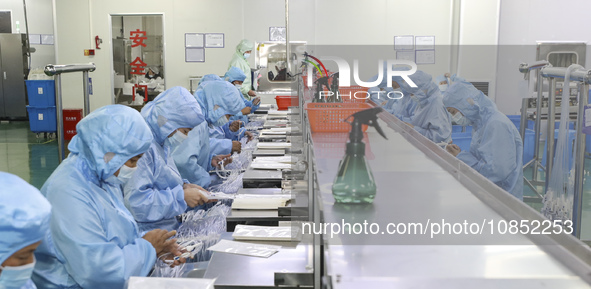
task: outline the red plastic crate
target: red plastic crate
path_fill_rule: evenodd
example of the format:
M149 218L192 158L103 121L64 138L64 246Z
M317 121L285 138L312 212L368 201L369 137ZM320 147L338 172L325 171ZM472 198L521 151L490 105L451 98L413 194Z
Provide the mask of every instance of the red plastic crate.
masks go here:
M350 132L351 125L345 122L343 120L355 113L362 110L372 108L371 104L365 103L307 103L306 108L312 132ZM362 128L364 132L368 129L365 124Z
M291 106L299 106L299 98L296 96L276 96L276 100L278 108L278 110L286 110Z
M356 86L348 86L346 87L339 87L339 96L342 100L343 103L366 103L369 97L368 93L367 95L368 87ZM329 92L326 89L325 92Z

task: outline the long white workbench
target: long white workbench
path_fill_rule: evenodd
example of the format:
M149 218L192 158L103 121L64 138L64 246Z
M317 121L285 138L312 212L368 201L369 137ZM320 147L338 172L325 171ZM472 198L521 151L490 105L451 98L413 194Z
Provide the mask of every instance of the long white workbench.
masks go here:
M580 276L589 270L589 265L576 258L588 258L589 251L584 244L563 235L568 243L556 245L552 240L541 239L536 242L547 242L545 248L523 235L499 234L496 225L507 220L506 215L517 215L511 209L520 211L521 215L536 216L535 212L529 212L518 204L510 202L520 202L504 192L496 191L489 196L482 188L476 185L469 187L460 182L465 174L475 174L472 170L452 160L445 168L445 152L434 144L426 144L414 132L403 127L391 117L382 118L379 123L389 140L384 139L371 127L367 132L372 158L368 158L378 189L374 203L369 205L347 205L335 203L331 190L339 162L344 153L344 145L336 147L329 133L311 133L314 153L313 161L317 182L317 211L321 214L316 220L325 223L378 223L382 233L389 223L420 223L424 225L435 222L462 223L494 224L492 235L489 227L478 234L435 236L419 234L393 235L387 233L352 235L354 234L323 235L324 251L324 261L328 285L336 288L461 288L591 288ZM491 183L466 176L465 183L483 183L484 189L494 187ZM320 153L328 146L332 146L341 153ZM564 258L558 259L549 252L564 252ZM562 246L581 246L570 251L564 250ZM583 252L582 256L574 256L573 250ZM507 210L505 217L498 213L500 209ZM501 202L495 199L500 195Z

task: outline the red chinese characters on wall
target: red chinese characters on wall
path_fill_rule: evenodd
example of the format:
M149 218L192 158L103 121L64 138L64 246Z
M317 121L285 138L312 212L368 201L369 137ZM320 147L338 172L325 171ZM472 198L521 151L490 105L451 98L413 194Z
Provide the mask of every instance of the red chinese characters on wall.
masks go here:
M132 48L134 47L143 46L141 47L146 47L146 45L143 41L147 39L146 35L146 31L140 31L140 29L138 29L134 31L130 31L130 38L133 42L131 46ZM131 74L134 75L144 75L144 70L147 65L140 57L136 57L134 61L130 63L131 70Z
M146 45L143 41L147 39L146 35L146 31L140 31L140 29L138 29L134 31L130 31L130 38L133 42L131 48L139 46L146 47Z
M144 75L144 68L148 65L139 58L141 57L136 57L136 59L132 62L130 63L131 69L131 74L142 75Z

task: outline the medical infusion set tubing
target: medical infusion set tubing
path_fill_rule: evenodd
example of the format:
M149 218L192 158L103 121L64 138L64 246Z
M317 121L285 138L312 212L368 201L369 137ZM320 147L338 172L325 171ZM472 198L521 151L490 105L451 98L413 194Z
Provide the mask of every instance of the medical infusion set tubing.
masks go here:
M576 142L574 154L575 176L575 183L573 201L573 235L580 239L582 208L582 200L584 176L585 144L586 139L582 134L585 106L588 102L589 84L591 81L591 70L579 69L572 72L569 80L579 82L578 87L579 94L577 119L576 124ZM546 189L548 186L551 169L553 165L554 149L554 142L555 104L555 96L556 78L564 78L567 68L559 67L545 67L540 70L542 77L550 78L550 86L548 112L547 160L546 173Z
M545 167L540 163L539 156L539 148L540 142L539 138L541 131L541 116L543 97L543 78L541 74L541 69L551 64L547 61L544 60L538 61L530 65L523 63L519 66L519 71L525 74L529 83L531 79L529 75L533 69L536 72L537 86L536 117L534 127L534 148L533 159L522 167L524 169L533 164L532 182L530 181L524 176L527 185L541 198L542 196L534 186L532 183L538 184L538 168L541 168L547 171ZM525 134L527 125L527 100L530 97L523 99L522 104L520 130L520 134L524 142L525 138Z
M548 99L547 133L546 142L547 142L546 161L545 188L548 188L550 178L554 160L554 148L555 144L554 139L555 133L555 129L554 125L555 121L555 114L556 92L556 80L554 77L550 77L549 80L550 81Z
M83 117L90 113L88 84L89 82L88 71L93 72L96 68L95 63L88 63L86 64L76 64L56 65L50 64L45 67L44 71L46 75L55 77L56 85L56 107L58 150L59 163L65 158L65 142L64 138L63 115L61 79L61 73L83 72L84 103Z

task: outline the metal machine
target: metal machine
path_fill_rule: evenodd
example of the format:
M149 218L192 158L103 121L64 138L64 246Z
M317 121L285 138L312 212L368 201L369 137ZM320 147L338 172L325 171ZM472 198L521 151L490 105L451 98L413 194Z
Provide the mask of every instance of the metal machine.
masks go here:
M27 73L26 41L26 34L14 34L2 33L0 36L0 119L18 119L27 117L27 109L26 111L27 100L25 90L25 76Z
M296 67L301 61L307 45L306 41L290 41L290 60L288 61L286 55L287 51L285 42L270 42L261 42L256 44L255 63L254 73L255 79L260 75L258 79L258 87L255 87L257 93L264 94L273 94L280 95L285 94L289 95L292 90L291 86L294 79L295 73L290 72L288 62L292 67ZM278 77L283 75L282 69L286 69L288 78Z

